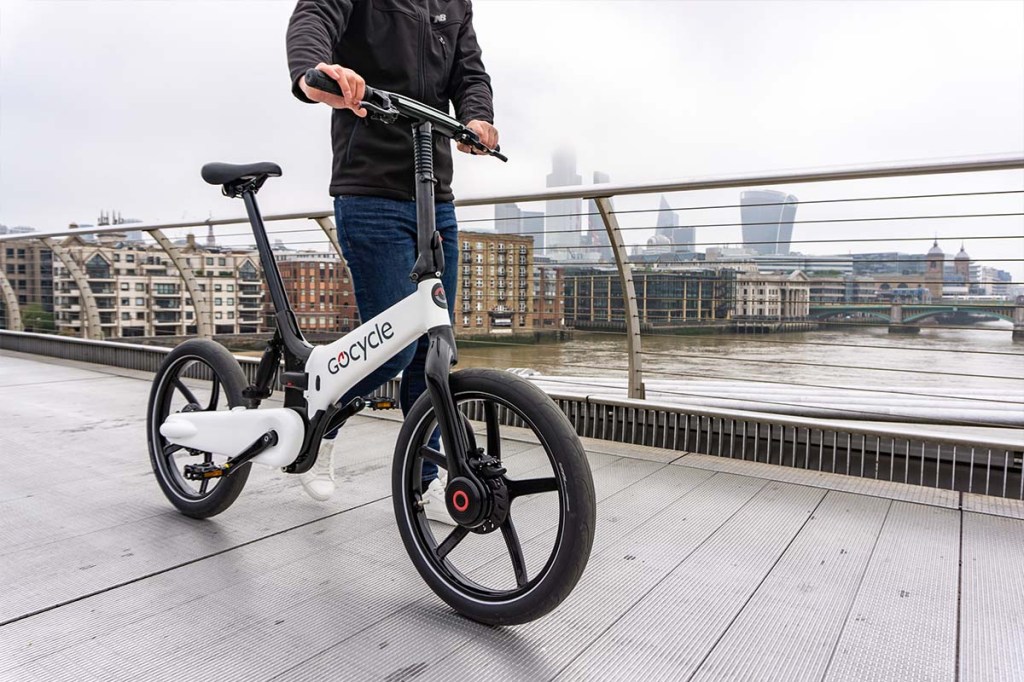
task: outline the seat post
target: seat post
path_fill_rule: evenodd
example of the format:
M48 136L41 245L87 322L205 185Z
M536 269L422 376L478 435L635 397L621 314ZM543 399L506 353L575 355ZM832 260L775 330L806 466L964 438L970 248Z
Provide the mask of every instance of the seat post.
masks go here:
M285 357L287 370L300 369L310 354L312 347L304 338L288 301L281 276L271 249L264 225L255 197L255 189L244 188L241 193L253 231L267 284L275 311L275 319L286 350ZM295 366L300 361L301 365Z

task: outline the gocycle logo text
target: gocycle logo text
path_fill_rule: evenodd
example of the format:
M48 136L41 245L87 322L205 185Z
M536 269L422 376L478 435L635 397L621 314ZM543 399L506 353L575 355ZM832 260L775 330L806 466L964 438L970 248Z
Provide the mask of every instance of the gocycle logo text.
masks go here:
M395 335L390 321L382 324L376 324L373 330L354 343L346 350L341 351L336 358L332 357L328 362L328 370L331 374L335 374L347 367L353 362L363 361L367 359L369 350L379 347L385 340L389 340Z

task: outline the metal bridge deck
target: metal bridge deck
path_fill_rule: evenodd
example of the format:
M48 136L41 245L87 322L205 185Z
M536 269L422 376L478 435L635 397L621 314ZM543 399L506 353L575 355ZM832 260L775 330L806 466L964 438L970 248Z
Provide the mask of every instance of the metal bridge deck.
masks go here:
M598 532L590 564L574 594L550 616L524 626L491 629L460 618L430 592L405 556L391 513L389 468L397 421L361 416L344 428L347 453L339 458L339 494L326 506L309 500L291 477L256 467L239 502L216 518L199 523L177 514L163 498L149 469L143 433L149 376L143 374L0 351L0 680L221 679L441 680L469 678L548 680L1024 680L1024 505L1015 502L599 441L586 441L599 497Z

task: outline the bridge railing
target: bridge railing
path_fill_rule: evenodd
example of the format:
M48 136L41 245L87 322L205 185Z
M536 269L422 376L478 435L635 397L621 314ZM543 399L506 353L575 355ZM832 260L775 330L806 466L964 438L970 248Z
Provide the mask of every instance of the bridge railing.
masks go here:
M707 418L729 433L727 412L759 415L777 431L786 419L842 421L866 436L874 428L940 428L953 435L1022 427L1024 355L1011 339L1024 336L1022 275L1024 156L706 178L645 185L598 184L555 188L542 192L460 199L460 286L454 297L461 366L524 367L553 394L587 404L645 400L652 405L672 405L690 418L682 440L689 449L744 452L743 442L776 448L762 435L696 439ZM237 351L258 350L272 328L245 217L192 222L116 225L0 236L0 313L7 330L52 328L61 335L168 345L190 336L216 336ZM264 217L272 240L281 242L280 257L301 327L315 340L330 339L359 324L351 279L344 266L329 207ZM614 406L616 429L603 425L598 432L645 434L647 442L665 442L666 415L655 428L635 407ZM777 452L818 445L819 437L794 426ZM1015 448L1004 448L1008 489L1014 489ZM967 304L968 296L1004 299Z

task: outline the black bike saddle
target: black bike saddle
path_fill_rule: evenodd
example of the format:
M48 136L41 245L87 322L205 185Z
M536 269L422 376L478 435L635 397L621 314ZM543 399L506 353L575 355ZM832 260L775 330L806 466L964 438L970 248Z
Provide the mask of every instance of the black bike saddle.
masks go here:
M242 180L271 177L278 177L282 175L280 166L271 162L263 162L248 164L231 164L214 162L203 165L201 172L202 178L208 183L214 185L224 185Z

